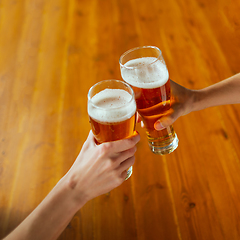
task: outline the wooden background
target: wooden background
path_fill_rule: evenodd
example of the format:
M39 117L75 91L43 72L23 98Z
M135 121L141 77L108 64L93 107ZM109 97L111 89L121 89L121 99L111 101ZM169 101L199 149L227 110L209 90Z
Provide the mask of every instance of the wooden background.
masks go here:
M121 79L118 62L120 55L130 48L145 45L155 45L161 49L169 70L171 79L186 87L197 89L208 86L240 72L240 2L232 0L209 1L205 0L140 0L0 0L0 239L17 226L41 201L71 166L90 130L86 109L88 89L95 83L104 79ZM59 239L64 240L80 239L87 240L189 240L240 240L240 105L227 105L208 109L192 113L177 120L174 126L180 140L178 149L174 153L163 157L152 154L148 148L143 128L136 127L142 136L138 148L132 177L116 189L87 203L74 217Z

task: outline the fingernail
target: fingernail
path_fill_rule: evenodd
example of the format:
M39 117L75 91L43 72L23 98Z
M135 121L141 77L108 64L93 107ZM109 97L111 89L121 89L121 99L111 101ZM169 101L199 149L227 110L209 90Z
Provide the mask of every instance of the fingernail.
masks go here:
M160 130L164 129L165 128L162 124L161 121L157 121L154 125L154 128L159 131Z

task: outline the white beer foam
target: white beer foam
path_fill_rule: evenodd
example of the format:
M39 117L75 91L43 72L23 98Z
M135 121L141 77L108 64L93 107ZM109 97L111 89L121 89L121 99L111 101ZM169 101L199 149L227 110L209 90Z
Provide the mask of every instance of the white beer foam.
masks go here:
M140 58L134 59L129 61L124 64L124 67L121 67L121 74L123 79L129 84L136 87L146 89L155 88L163 86L168 80L169 78L169 74L166 65L156 58L154 57L142 57L144 58Z
M104 90L100 92L93 96L91 100L90 100L93 104L89 103L88 106L88 112L89 116L96 120L100 122L107 122L111 123L123 121L128 119L134 115L136 111L136 104L134 99L131 100L132 96L126 91L121 89L104 89Z

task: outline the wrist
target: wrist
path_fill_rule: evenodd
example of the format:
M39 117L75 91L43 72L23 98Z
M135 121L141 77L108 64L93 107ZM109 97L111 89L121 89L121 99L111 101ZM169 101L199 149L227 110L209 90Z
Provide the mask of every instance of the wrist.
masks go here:
M184 94L185 94L181 100L182 106L181 111L182 111L180 115L186 115L194 111L197 111L199 100L199 92L197 90L187 89L186 89Z
M191 93L192 97L191 95L191 112L196 111L202 110L201 109L201 102L203 98L203 94L202 90L192 90Z
M89 200L83 190L82 192L77 185L77 182L73 176L69 176L67 173L60 181L59 183L62 185L62 188L65 193L68 196L68 200L76 210L77 211L84 205L89 201L87 200Z

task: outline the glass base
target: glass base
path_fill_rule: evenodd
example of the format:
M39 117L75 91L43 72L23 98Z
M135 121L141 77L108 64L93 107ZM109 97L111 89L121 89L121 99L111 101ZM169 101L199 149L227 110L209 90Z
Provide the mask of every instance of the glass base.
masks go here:
M175 136L173 140L169 145L165 146L161 146L155 145L157 144L153 142L149 142L149 146L152 152L159 155L164 155L168 154L172 152L178 147L178 143L179 141L176 133Z
M127 178L126 176L125 181L129 178L130 178L130 177L132 174L132 165L127 171Z

